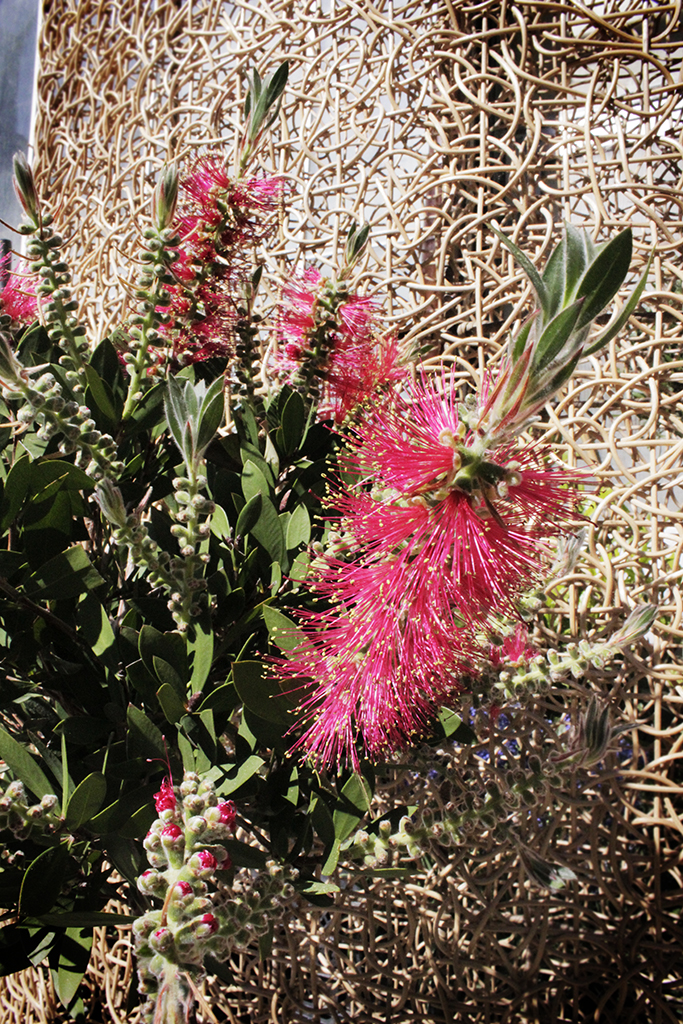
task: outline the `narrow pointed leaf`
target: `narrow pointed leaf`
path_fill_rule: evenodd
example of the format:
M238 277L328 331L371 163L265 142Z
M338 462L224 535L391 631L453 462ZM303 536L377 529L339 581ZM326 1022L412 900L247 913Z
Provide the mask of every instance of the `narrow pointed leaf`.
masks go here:
M611 301L626 277L631 262L632 250L632 233L630 228L626 228L602 249L584 273L577 290L577 298L585 297L586 300L577 323L577 329L590 324Z
M525 349L527 341L535 319L538 314L537 312L526 320L513 342L512 341L511 352L512 359L516 361L521 357Z
M531 372L532 376L546 368L561 352L570 337L579 317L585 299L579 299L570 306L563 310L548 324L540 338L535 349L531 366Z
M93 772L84 779L75 789L68 803L65 821L67 827L71 830L75 830L90 821L93 816L99 812L105 800L107 785L105 777L100 772Z
M235 529L235 537L244 537L248 535L257 523L261 514L263 502L263 498L261 493L255 493L242 509L239 515Z
M566 235L561 240L556 246L547 262L543 272L542 278L548 292L550 305L548 315L553 316L563 307L566 293L567 247Z
M635 289L618 314L612 319L603 332L598 335L584 354L590 355L602 348L619 333L625 325L637 306L645 287L654 253L650 255L644 272Z
M523 251L511 240L504 234L495 227L490 228L499 238L512 254L517 262L524 271L529 279L539 300L544 316L547 316L551 305L548 291L540 274Z
M0 757L9 766L16 778L22 782L39 799L46 795L54 793L54 786L48 780L46 776L26 748L12 737L4 728L0 727Z

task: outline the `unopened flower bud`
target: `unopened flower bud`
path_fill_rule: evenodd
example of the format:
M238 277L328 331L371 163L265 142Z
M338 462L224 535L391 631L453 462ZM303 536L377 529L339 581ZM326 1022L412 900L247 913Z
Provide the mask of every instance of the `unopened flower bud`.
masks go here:
M173 933L167 928L159 928L150 935L148 940L151 947L156 951L160 953L167 953L173 947Z
M202 850L192 855L188 865L194 876L201 879L210 877L218 866L216 858L207 850Z
M208 825L206 818L202 816L193 816L187 822L187 830L196 835L200 835L207 831Z
M195 931L198 938L208 937L218 931L219 927L219 922L215 915L205 912L195 926Z
M5 792L5 796L11 800L24 802L26 797L24 784L20 781L17 780L10 783Z
M23 209L30 219L37 224L38 220L38 200L32 171L23 153L16 153L13 162L14 178L13 182L16 194Z

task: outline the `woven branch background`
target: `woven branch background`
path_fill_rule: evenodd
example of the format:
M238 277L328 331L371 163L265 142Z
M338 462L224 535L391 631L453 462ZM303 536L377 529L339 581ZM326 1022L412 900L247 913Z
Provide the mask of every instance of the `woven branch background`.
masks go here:
M548 643L609 631L635 601L656 601L661 613L647 642L612 671L574 688L577 708L596 690L643 727L629 735L632 746L598 787L568 794L566 803L534 811L522 834L540 852L552 850L580 880L556 896L530 888L512 850L479 841L446 851L408 884L366 879L333 911L291 913L265 964L253 953L234 956L235 986L209 982L205 993L217 1019L242 1024L473 1022L678 1022L683 1014L681 891L683 713L681 553L683 549L683 411L678 406L683 384L683 112L681 76L683 33L680 1L608 0L599 4L438 0L244 0L46 0L40 54L37 163L40 188L57 202L94 336L103 336L122 317L120 281L145 221L154 175L169 157L184 162L232 148L244 94L244 74L255 65L265 73L287 57L292 65L282 116L262 160L293 184L267 259L284 274L311 261L334 266L351 220L370 220L373 237L361 287L381 297L391 321L432 360L452 362L464 385L495 366L513 323L531 306L523 278L486 225L495 220L542 266L565 219L590 227L599 241L629 222L635 233L634 281L655 247L647 295L627 328L605 353L582 364L558 406L548 409L540 434L572 465L591 468L601 483L587 503L591 522L585 557L553 595L553 611L538 624ZM90 1021L123 1021L131 966L126 931L98 935L84 999ZM4 981L0 996L2 1022L64 1021L45 967ZM559 691L513 722L521 757L549 740L545 710L560 703ZM439 799L438 784L402 777L393 785L410 789L412 800ZM475 779L483 763L473 750L460 751L463 778ZM489 750L492 758L502 738L491 732Z

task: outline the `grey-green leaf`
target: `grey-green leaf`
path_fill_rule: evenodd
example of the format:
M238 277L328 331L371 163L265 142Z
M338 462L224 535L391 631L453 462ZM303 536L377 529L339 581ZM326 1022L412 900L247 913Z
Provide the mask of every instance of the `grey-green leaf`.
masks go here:
M99 772L93 772L84 779L75 789L69 801L65 818L66 826L71 830L75 830L90 821L93 816L98 813L102 806L106 795L107 785L105 777Z

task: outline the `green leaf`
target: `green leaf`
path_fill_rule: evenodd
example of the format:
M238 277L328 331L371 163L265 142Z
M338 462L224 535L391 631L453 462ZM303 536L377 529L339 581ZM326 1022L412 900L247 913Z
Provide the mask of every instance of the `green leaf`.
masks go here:
M294 510L288 523L286 537L286 546L288 550L293 550L299 547L300 545L309 543L311 534L311 525L309 513L305 505L299 503Z
M577 298L585 297L585 302L576 326L579 329L590 324L611 301L626 277L632 257L632 231L627 228L606 244L587 268L579 284L577 291Z
M341 791L342 800L333 814L333 820L335 835L341 843L356 829L359 822L369 810L372 796L372 790L368 780L355 772L347 781Z
M265 762L262 758L252 754L238 766L234 774L230 773L220 785L219 790L219 796L228 796L238 790L258 772Z
M513 255L515 259L530 280L542 309L544 317L548 316L551 304L549 295L542 278L534 266L522 250L510 239L495 227L490 226L491 229Z
M584 355L588 356L597 351L614 338L625 325L635 309L639 301L645 287L654 255L654 250L648 260L645 270L632 294L622 308L612 319L604 330L594 340L590 346L585 350Z
M117 408L113 394L108 384L100 378L93 365L86 363L84 370L87 382L85 397L86 403L93 413L93 417L100 427L111 433L115 432L120 418L120 412Z
M230 985L234 984L235 979L233 974L228 965L220 961L212 955L208 953L204 956L203 964L206 974L214 976L225 985Z
M293 454L300 446L302 442L306 420L306 411L302 396L294 390L286 400L281 416L282 440L282 446L285 454Z
M284 533L279 517L270 498L264 497L259 518L251 530L251 534L262 546L274 562L283 563L286 557L286 549Z
M300 890L304 895L316 894L314 895L327 894L331 894L340 892L339 886L334 883L328 882L323 882L312 880L306 880Z
M32 464L29 456L24 456L16 461L9 471L5 484L2 500L0 504L0 532L4 533L13 522L22 506L28 491L32 469Z
M219 505L215 505L214 511L210 520L210 528L212 534L222 540L227 540L231 539L232 533L229 521L225 510Z
M156 692L159 703L168 722L176 725L187 712L187 709L183 701L180 697L175 687L169 683L164 683ZM160 660L155 658L156 661Z
M42 914L38 916L38 920L44 925L55 928L68 927L81 928L104 927L121 925L129 926L134 919L131 915L119 913L100 911L75 911L62 913Z
M55 990L64 1007L68 1008L75 999L89 962L93 938L92 929L76 928L66 928L64 933L58 937L49 957L52 979Z
M387 878L408 878L415 874L415 869L410 867L388 867L386 868L368 868L360 869L359 874L370 875L374 877Z
M23 552L7 550L0 550L0 574L9 580L21 568L26 564L26 556Z
M220 425L224 412L224 378L220 375L211 385L203 398L199 414L199 425L197 446L200 453L209 445Z
M89 775L78 785L69 799L65 820L66 827L73 831L76 830L89 821L101 808L105 798L107 789L107 783L104 775L98 772L94 772Z
M305 642L305 635L293 620L272 606L266 605L262 606L263 617L271 640L282 651L286 653L295 650Z
M95 656L111 669L118 669L118 659L116 651L116 638L108 616L104 608L94 595L87 593L80 598L77 613L79 634L84 639Z
M476 743L478 738L475 732L470 726L463 722L459 715L447 707L442 707L439 712L438 719L443 729L445 737L464 745L469 744Z
M116 418L117 424L123 408L125 393L125 383L115 346L109 338L105 338L94 350L90 358L90 364L96 371L102 381L106 381L111 392L115 397Z
M293 724L293 720L289 714L291 700L280 692L276 678L268 672L267 666L257 661L234 662L233 669L234 685L243 703L259 717L280 726L289 726Z
M136 405L131 415L129 422L132 426L128 426L127 431L128 435L144 430L148 430L156 424L159 418L165 393L165 383L161 382L151 388Z
M125 794L107 806L91 819L88 825L89 830L98 834L116 833L120 835L127 824L137 812L144 808L151 810L154 815L153 797L159 786L151 785L139 786L132 791Z
M459 729L462 724L462 720L460 716L449 708L443 707L439 710L438 719L444 731L445 737L449 738Z
M309 814L312 824L326 848L330 846L334 843L335 835L333 816L327 804L321 795L317 795L311 803Z
M183 447L186 423L188 418L188 412L183 388L175 376L168 376L166 383L167 390L164 399L164 411L171 435L180 451L183 452Z
M190 689L192 693L200 692L203 688L208 679L213 660L214 646L214 635L209 614L205 613L193 621L193 625L187 636L187 653L190 659L191 668Z
M261 493L257 493L248 501L239 514L235 530L235 537L246 537L252 531L259 519L262 511L263 499Z
M335 839L326 861L322 867L321 874L324 877L328 877L333 873L337 866L339 860L341 844L342 839L336 838Z
M235 866L256 869L264 869L268 858L265 852L261 850L235 839L225 839L220 842L226 849L232 861Z
M13 924L8 924L0 928L0 976L5 976L19 972L36 964L34 957L37 953L39 958L38 963L45 958L45 944L50 945L55 936L43 929L32 930Z
M513 361L519 360L524 352L529 335L535 319L538 313L527 318L517 335L511 343L511 353Z
M259 958L260 962L266 962L271 956L274 937L274 924L271 920L267 931L263 934L259 935L258 943L259 951Z
M575 291L588 263L594 258L594 248L589 232L585 229L577 229L568 223L565 227L566 261L565 268L565 304L569 303L574 296Z
M14 739L4 728L0 727L0 757L9 766L16 778L22 782L39 799L48 794L54 794L55 788L48 780L46 776L25 747Z
M163 737L159 730L143 711L132 705L128 708L127 716L128 730L127 739L129 756L137 756L148 757L153 759L158 758L166 762L166 750Z
M147 670L155 675L161 683L168 682L177 687L179 694L184 697L189 676L186 640L179 632L167 632L163 633L151 626L145 624L140 631L138 645L140 656ZM166 673L162 676L157 674L154 658L160 659L171 667L173 674L172 678Z
M544 330L535 348L531 365L531 372L533 376L543 370L558 356L571 336L580 314L584 300L579 298L576 302L564 309L553 318Z
M241 482L242 490L245 500L248 502L254 497L259 494L265 497L270 493L270 488L267 480L264 474L258 466L250 458L245 464L243 469Z
M186 698L187 694L186 687L172 664L154 654L152 660L154 672L159 682L172 688L179 699L183 702Z
M19 916L35 917L50 910L59 897L65 877L69 858L68 850L65 844L60 844L44 851L30 863L23 876L19 899Z
M27 595L36 600L66 599L78 596L85 591L99 587L104 581L90 561L83 547L76 545L50 559L26 581L24 588Z
M219 686L206 696L200 707L200 711L211 708L215 714L223 714L231 712L239 702L239 696L232 682Z
M342 796L363 814L369 812L372 796L372 789L368 779L357 773L353 773L341 790Z
M104 843L106 858L125 879L135 885L137 878L145 868L147 863L139 845L131 840L115 834L110 834ZM77 921L69 923L76 924L81 923Z
M76 491L84 490L89 491L94 489L95 483L82 469L68 462L61 460L43 460L32 463L31 481L32 503L43 501L57 490Z

